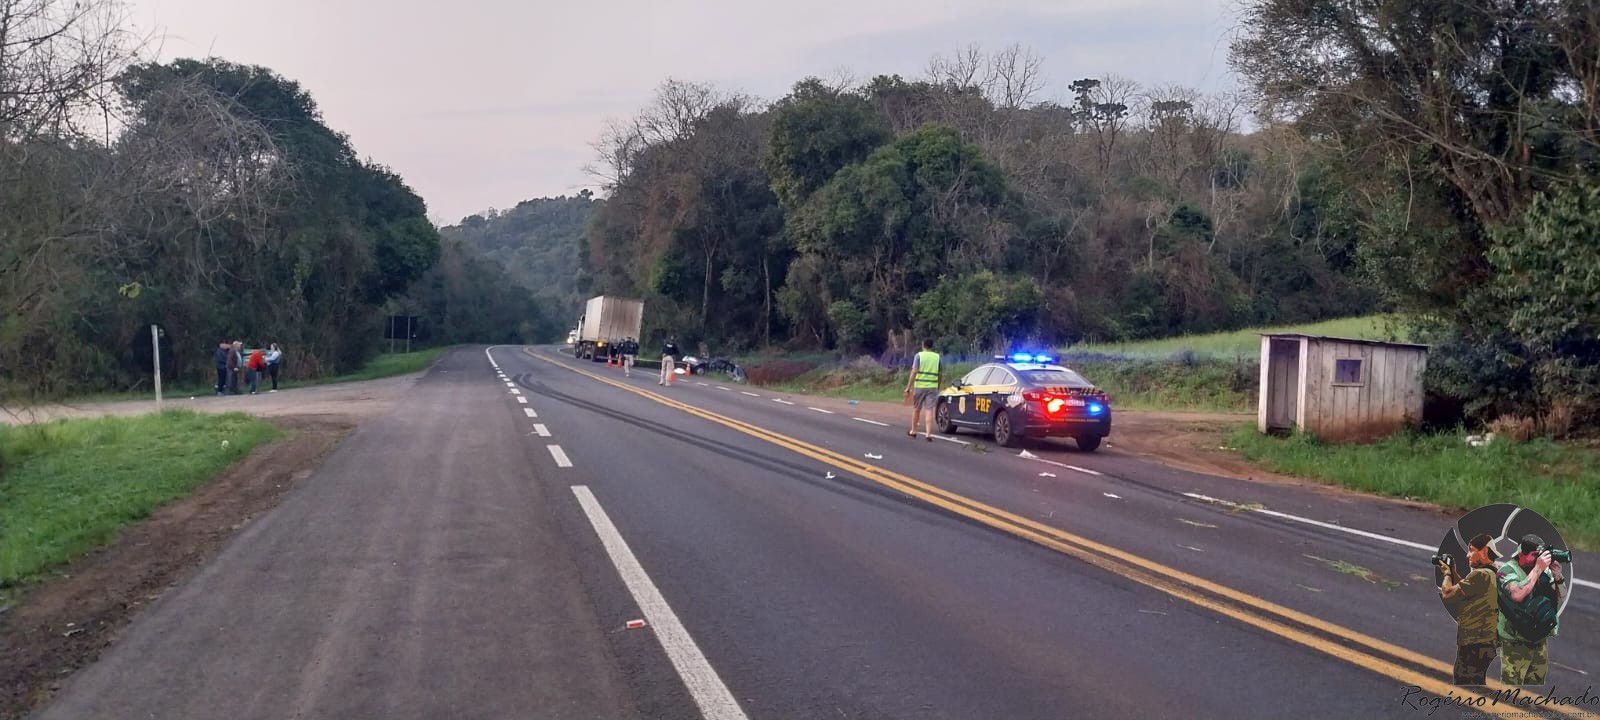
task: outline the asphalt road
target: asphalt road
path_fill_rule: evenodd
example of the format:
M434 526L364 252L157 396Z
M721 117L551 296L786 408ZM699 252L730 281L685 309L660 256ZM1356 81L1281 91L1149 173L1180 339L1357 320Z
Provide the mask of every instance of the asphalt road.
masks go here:
M1069 441L1034 444L1025 457L966 434L958 442L909 440L903 430L811 408L801 399L697 377L660 389L647 369L624 381L618 371L561 357L550 349L498 348L451 352L388 413L353 434L301 490L235 538L198 576L151 607L100 661L75 676L40 716L47 718L673 718L1462 717L1463 709L1416 704L1447 691L1455 625L1440 603L1425 559L1451 522L1440 514L1342 494L1195 475L1108 453L1078 453ZM1576 696L1600 673L1596 591L1580 586L1551 645L1550 683ZM1578 556L1579 577L1593 558Z

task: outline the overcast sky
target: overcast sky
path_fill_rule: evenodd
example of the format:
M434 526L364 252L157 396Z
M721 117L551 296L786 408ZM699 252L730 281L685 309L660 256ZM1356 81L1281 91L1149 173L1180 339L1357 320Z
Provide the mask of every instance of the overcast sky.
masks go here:
M424 197L434 220L450 223L490 207L507 208L526 198L573 193L594 183L582 170L608 117L628 117L649 100L655 86L670 75L776 100L805 75L832 76L843 67L862 80L879 73L921 77L930 57L974 43L996 49L1019 41L1044 57L1048 97L1066 97L1071 80L1113 72L1147 84L1176 83L1208 90L1233 88L1226 60L1232 0L816 0L782 3L742 0L613 0L591 4L562 0L280 0L266 4L211 0L129 0L134 24L156 37L162 59L212 56L268 67L308 88L332 128L348 133L359 153L395 169Z

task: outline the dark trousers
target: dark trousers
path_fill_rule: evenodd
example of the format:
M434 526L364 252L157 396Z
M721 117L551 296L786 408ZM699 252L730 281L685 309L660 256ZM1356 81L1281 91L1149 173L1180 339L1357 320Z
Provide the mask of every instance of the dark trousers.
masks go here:
M252 395L257 393L259 384L259 374L257 370L249 367L246 371L246 380L249 392Z
M1486 674L1490 664L1496 656L1496 646L1493 642L1458 646L1458 651L1453 671L1453 683L1458 686L1478 686L1486 684Z
M279 363L269 363L267 366L267 371L271 381L271 389L278 390Z
M229 392L232 394L239 394L243 372L242 369L234 369L229 374Z
M215 392L220 395L227 391L228 387L228 381L229 373L226 367L218 367L216 370L217 376Z

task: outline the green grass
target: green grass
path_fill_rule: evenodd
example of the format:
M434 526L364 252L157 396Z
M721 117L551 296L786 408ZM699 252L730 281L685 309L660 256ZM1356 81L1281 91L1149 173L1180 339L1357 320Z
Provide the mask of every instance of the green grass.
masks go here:
M432 365L449 347L420 349L409 353L384 353L375 357L359 370L335 376L309 379L293 378L280 374L280 388L286 389L378 379L421 371ZM198 380L180 380L176 382L163 382L163 396L170 398L209 395L215 393L214 376ZM62 401L69 404L147 400L156 398L152 388L137 391L93 393L75 396ZM270 379L263 375L260 387L270 388Z
M1137 342L1105 343L1081 343L1062 350L1063 353L1119 355L1132 358L1169 358L1186 350L1200 357L1227 359L1239 357L1260 357L1260 333L1298 333L1375 340L1402 340L1387 328L1385 316L1373 316L1340 319L1302 325L1250 329L1202 335L1193 335Z
M5 468L0 478L0 606L5 606L8 594L43 577L46 572L113 540L118 530L167 503L184 496L251 452L255 447L282 434L276 427L242 414L204 415L183 410L141 416L70 420L0 429L0 448Z
M1510 502L1539 512L1557 527L1566 541L1589 550L1600 549L1600 450L1541 439L1522 444L1498 441L1477 449L1466 445L1464 432L1430 435L1403 433L1374 444L1354 445L1324 444L1302 433L1285 439L1263 436L1252 426L1238 430L1229 443L1250 461L1272 471L1321 480L1349 488L1396 497L1421 499L1451 508L1472 509L1489 504Z
M1256 365L1248 362L1204 360L1187 363L1171 360L1123 360L1099 359L1076 362L1068 358L1065 363L1107 392L1113 407L1119 409L1200 412L1242 412L1254 410L1258 371ZM765 387L784 392L870 401L899 402L908 378L905 371L893 372L861 363L842 367L824 367L811 370L791 379L765 383ZM946 381L954 381L976 367L978 363L953 363L946 371Z

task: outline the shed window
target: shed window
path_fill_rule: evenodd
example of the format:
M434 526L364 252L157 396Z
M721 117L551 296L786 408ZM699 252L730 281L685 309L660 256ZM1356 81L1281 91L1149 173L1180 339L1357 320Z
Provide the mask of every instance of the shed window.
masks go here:
M1362 359L1336 359L1336 363L1334 385L1364 385L1363 363Z

